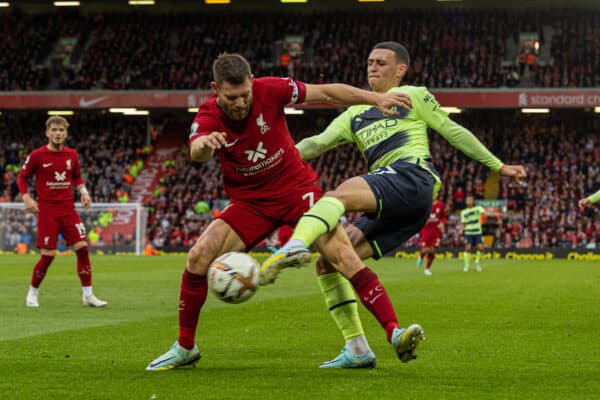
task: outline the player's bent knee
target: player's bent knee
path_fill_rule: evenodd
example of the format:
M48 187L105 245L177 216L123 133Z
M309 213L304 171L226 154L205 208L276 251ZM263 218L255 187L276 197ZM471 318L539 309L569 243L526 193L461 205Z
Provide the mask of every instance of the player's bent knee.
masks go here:
M205 241L199 241L189 250L187 260L187 267L189 271L195 274L203 275L207 273L208 267L215 257L216 252L215 248Z
M45 256L54 257L56 254L56 249L42 249L44 248L40 249L40 253Z
M76 251L77 251L82 248L87 246L87 242L85 241L78 241L80 242L76 242L73 246L73 250Z

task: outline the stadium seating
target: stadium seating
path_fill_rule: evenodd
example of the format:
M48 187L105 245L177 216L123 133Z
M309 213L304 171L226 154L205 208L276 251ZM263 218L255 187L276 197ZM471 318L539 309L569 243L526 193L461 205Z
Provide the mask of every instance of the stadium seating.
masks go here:
M4 44L0 52L0 90L79 89L209 89L211 61L222 51L240 52L251 62L255 75L288 75L307 82L345 82L366 87L364 70L365 60L372 45L378 41L395 40L407 45L412 61L406 82L436 88L453 88L531 86L554 87L600 85L600 34L597 14L579 10L557 10L515 11L442 9L438 10L400 10L383 14L375 12L315 12L308 18L299 19L296 15L249 12L162 15L141 13L101 13L86 15L60 13L32 16L17 12L0 16ZM535 32L539 35L540 53L529 66L518 59L519 36L520 32ZM278 50L284 35L301 35L304 40L302 56L290 58L286 68L280 64ZM55 47L64 38L76 39L73 51L58 52Z

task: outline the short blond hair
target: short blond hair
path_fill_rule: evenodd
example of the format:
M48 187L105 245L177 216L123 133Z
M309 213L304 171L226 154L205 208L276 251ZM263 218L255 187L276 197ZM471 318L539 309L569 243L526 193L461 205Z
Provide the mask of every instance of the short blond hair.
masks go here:
M67 120L64 117L60 116L51 116L46 120L45 125L46 129L49 129L52 124L58 125L62 125L67 129L69 128L69 124Z

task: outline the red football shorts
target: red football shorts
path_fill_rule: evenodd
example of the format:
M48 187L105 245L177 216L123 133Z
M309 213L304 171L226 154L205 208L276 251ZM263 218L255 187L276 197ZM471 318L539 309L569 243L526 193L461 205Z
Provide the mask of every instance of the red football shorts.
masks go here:
M65 239L66 244L70 246L80 241L86 241L87 239L85 227L75 209L70 209L53 208L40 210L38 217L38 237L37 244L38 248L51 249L56 249L58 236L60 232Z
M279 227L283 225L295 226L301 216L313 206L323 195L319 186L308 185L303 188L289 192L286 196L276 200L267 198L260 202L254 202L232 201L229 206L225 208L218 218L223 219L235 231L245 244L247 249L250 249L269 235Z
M439 247L440 245L441 232L438 228L428 229L424 228L421 232L420 237L420 244L419 242L420 247Z

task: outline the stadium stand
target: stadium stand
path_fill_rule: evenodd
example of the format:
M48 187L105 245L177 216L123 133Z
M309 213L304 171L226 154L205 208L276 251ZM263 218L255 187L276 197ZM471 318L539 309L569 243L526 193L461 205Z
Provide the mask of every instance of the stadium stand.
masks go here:
M389 12L315 12L308 18L298 19L294 15L253 12L160 15L141 13L98 13L87 15L60 13L29 16L18 11L0 16L3 46L0 51L0 90L77 89L209 89L211 60L222 51L238 51L248 58L256 75L287 75L310 82L346 82L366 87L362 66L373 43L393 38L405 44L411 54L412 66L407 81L433 88L509 87L516 86L565 87L600 86L600 36L598 16L585 10L558 10L512 11L443 9L439 10L405 10ZM298 35L304 40L302 55L286 58L283 66L280 59L282 42L285 35ZM522 49L521 32L533 32L540 48L537 54Z

